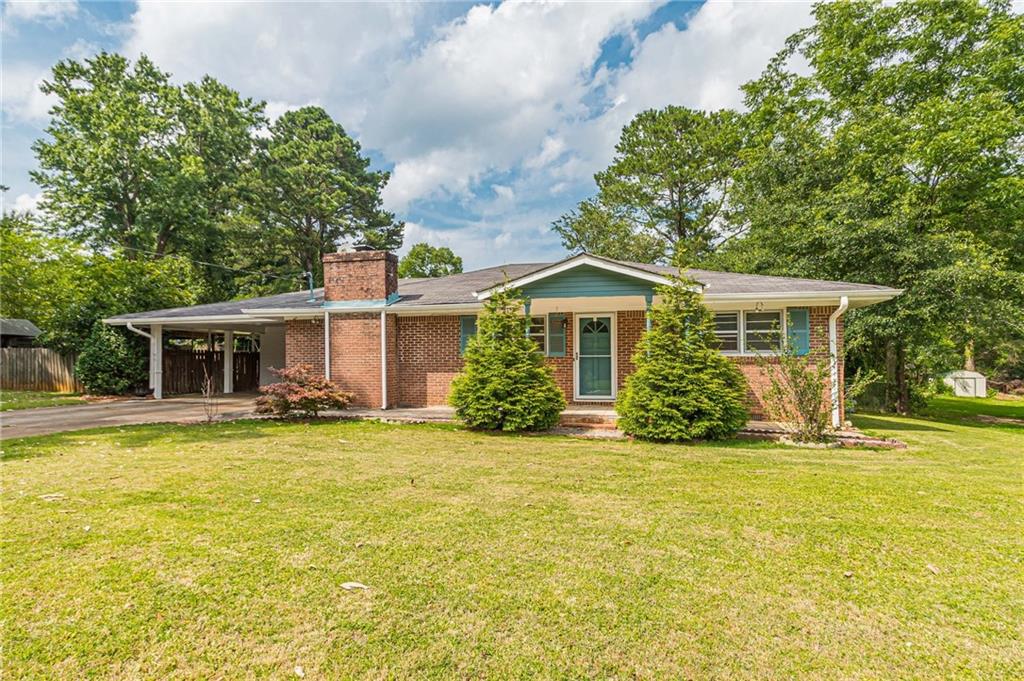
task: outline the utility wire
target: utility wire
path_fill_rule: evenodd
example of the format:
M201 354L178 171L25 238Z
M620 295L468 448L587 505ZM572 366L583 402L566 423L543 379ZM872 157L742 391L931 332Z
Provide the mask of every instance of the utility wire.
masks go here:
M269 278L279 279L287 281L293 281L304 277L308 274L306 272L298 273L288 276L277 275L258 272L225 266L220 264L197 260L173 253L169 254L164 254L157 252L133 247L123 246L119 246L119 248L160 257L171 257L181 259L193 263L226 270Z

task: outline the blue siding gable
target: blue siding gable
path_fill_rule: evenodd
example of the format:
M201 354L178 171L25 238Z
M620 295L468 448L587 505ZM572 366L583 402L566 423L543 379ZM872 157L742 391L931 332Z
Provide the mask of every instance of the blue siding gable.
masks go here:
M582 265L535 282L521 288L522 293L529 298L596 297L621 296L649 296L655 285L650 282L586 265Z

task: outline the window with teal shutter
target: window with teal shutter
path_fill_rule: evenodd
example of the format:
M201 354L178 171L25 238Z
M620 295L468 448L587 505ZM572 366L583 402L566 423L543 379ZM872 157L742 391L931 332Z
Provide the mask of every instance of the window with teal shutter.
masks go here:
M555 357L564 357L566 350L566 315L561 313L552 313L548 315L548 356Z
M475 315L464 315L460 317L460 355L464 354L469 339L476 334L476 325L477 319Z
M789 343L796 355L804 356L808 354L810 350L810 332L809 309L788 309L788 319L787 326Z

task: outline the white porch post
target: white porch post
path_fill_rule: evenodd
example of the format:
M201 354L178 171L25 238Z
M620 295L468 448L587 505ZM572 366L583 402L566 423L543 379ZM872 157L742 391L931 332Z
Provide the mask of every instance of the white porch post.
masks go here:
M153 323L150 327L149 375L149 386L153 391L153 395L155 399L162 399L162 325Z
M224 361L223 393L233 393L233 356L234 332L229 330L224 332L223 356Z

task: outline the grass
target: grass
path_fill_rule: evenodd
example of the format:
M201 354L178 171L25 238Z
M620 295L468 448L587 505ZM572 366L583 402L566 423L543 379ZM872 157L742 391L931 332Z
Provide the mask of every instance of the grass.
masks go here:
M930 399L924 415L942 419L965 419L976 420L980 417L994 417L998 418L1024 420L1024 398L1016 397L988 398L963 398L951 396L940 396Z
M32 391L24 391L2 390L0 394L0 411L81 404L85 402L84 398L76 393L67 393Z
M32 438L5 443L0 608L5 678L106 676L122 678L291 677L300 665L308 678L379 677L725 677L1020 678L1024 671L1020 621L1022 564L1021 480L1024 426L881 417L857 419L870 432L904 439L910 448L896 451L791 449L765 444L666 446L546 437L488 436L441 426L402 426L352 422L290 423L248 421L198 426L145 426ZM349 580L370 586L366 591L341 588Z

